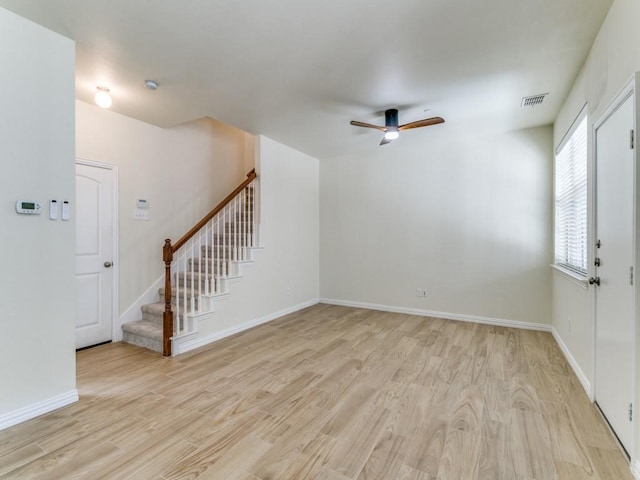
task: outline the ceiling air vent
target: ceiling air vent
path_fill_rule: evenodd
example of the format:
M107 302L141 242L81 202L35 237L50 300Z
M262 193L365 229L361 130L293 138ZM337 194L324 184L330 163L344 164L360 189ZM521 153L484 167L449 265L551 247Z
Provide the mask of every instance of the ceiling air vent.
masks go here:
M541 104L546 96L549 94L547 93L543 93L545 94L541 94L532 96L523 97L522 100L521 107L533 107Z

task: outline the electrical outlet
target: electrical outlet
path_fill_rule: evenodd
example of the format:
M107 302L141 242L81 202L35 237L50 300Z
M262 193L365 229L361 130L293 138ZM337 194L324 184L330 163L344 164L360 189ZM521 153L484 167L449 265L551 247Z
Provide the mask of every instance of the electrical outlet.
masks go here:
M426 297L427 295L426 289L421 288L417 288L416 291L416 296L419 297Z

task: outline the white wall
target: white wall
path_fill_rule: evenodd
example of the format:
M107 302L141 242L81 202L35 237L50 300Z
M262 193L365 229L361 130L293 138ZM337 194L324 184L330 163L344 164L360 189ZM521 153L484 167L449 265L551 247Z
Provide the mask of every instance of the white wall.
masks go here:
M77 157L118 166L119 180L119 313L123 312L163 274L162 246L166 237L175 241L207 213L242 181L253 166L253 137L242 131L210 119L203 119L168 129L164 129L80 101L76 103ZM151 221L135 221L132 217L137 198L146 198L150 205Z
M615 0L598 34L587 59L571 90L556 120L554 127L554 146L558 145L574 119L584 105L588 104L588 119L590 128L635 72L640 70L640 30L637 23L640 18L640 3L636 0ZM556 272L553 281L553 325L589 382L593 382L594 342L594 334L592 314L593 289L585 290ZM632 458L638 459L640 451L640 441L636 441L635 447L632 452ZM639 425L636 421L636 439L640 437ZM592 212L593 199L590 191L589 205ZM590 166L593 161L593 155L590 151L589 158ZM636 373L640 375L640 368L636 365ZM640 392L636 392L636 399L640 398ZM588 228L593 232L593 225ZM640 381L636 381L636 385L640 385Z
M75 361L74 328L75 324L74 261L75 226L73 221L48 221L48 201L52 199L74 201L74 42L0 8L0 198L0 249L0 293L2 336L0 355L0 429L75 400ZM16 215L15 202L19 199L40 201L45 211L39 216Z
M251 290L255 292L257 306L262 314L279 310L319 299L319 160L260 135L256 164L260 180L260 242L264 249L257 263L255 283Z
M199 322L200 333L195 346L201 345L231 333L319 302L319 161L314 158L260 135L256 140L256 169L259 177L260 245L264 248L254 253L255 262L242 268L243 277L228 284L229 296L216 302L215 312Z
M403 138L368 155L350 155L321 161L321 298L415 309L480 318L545 324L550 322L551 200L552 163L551 127L455 139L440 137L435 130L412 138ZM427 298L416 298L416 288L426 288Z
M640 2L633 0L616 0L600 30L583 68L576 80L569 95L558 116L554 126L554 146L558 145L583 106L587 104L588 119L590 128L613 99L636 71L640 70L640 30L637 24L640 17ZM556 272L553 281L553 324L589 381L593 382L593 329L591 305L593 291L582 288ZM589 163L593 162L593 154L589 151ZM590 195L590 205L592 208L592 195ZM568 326L571 319L571 330Z

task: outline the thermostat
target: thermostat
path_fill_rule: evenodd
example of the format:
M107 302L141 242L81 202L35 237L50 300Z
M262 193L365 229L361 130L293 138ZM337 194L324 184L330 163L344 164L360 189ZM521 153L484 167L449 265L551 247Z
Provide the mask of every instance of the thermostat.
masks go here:
M41 214L41 206L38 202L30 201L22 201L20 200L16 202L16 212L20 214Z

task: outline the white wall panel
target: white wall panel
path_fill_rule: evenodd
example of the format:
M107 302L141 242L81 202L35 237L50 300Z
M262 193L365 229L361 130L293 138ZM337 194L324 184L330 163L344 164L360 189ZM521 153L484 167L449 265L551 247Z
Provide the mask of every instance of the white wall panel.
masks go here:
M74 203L74 42L0 8L0 158L0 249L0 295L2 338L0 353L0 428L72 401L76 398L74 329L75 321L75 288L74 267L75 221L49 221L48 216L48 202L52 199ZM39 201L42 205L43 213L37 216L17 215L14 206L18 199Z
M434 130L422 137L409 133L396 142L381 148L373 155L351 155L321 161L321 297L326 298L534 323L550 323L551 212L552 152L550 126L528 130L456 139L441 139ZM416 288L426 288L427 298L416 297Z

